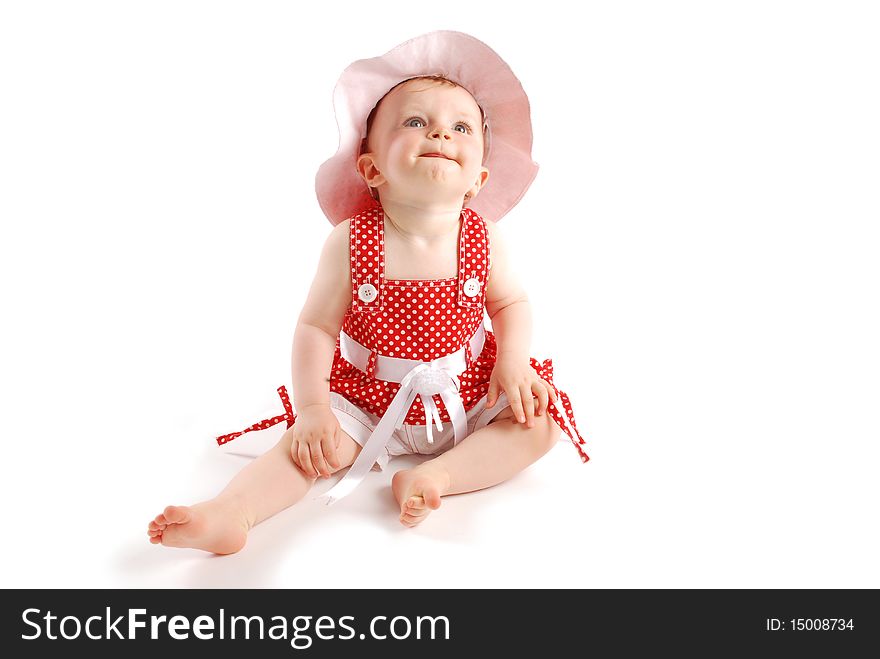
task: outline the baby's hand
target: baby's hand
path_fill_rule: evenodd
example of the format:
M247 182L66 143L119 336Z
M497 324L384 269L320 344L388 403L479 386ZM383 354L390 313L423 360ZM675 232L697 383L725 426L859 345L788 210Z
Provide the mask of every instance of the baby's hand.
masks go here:
M530 428L534 426L534 416L546 412L549 403L556 403L557 397L552 386L539 377L537 373L529 364L529 359L502 353L498 357L491 376L487 399L487 409L494 405L502 391L506 394L515 419ZM536 411L534 397L538 398L538 406Z
M340 439L339 435L340 427L337 419L328 405L312 405L298 411L293 429L294 433L291 444L291 454L293 461L305 475L314 478L321 476L328 478L335 471L339 469L339 460L337 454Z

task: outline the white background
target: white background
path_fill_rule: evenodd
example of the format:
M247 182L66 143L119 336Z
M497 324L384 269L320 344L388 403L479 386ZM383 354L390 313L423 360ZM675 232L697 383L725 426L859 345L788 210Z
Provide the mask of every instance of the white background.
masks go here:
M877 546L880 367L878 292L880 137L880 23L874 3L838 2L380 2L6 2L0 9L0 334L0 430L4 519L0 584L4 587L793 587L880 587ZM332 509L307 501L256 527L241 554L223 558L148 544L145 525L168 504L192 503L214 495L246 461L218 451L211 437L245 427L278 402L274 388L289 381L292 332L329 226L313 197L314 172L337 148L331 94L342 68L432 29L462 29L486 42L511 64L531 98L539 176L523 201L500 225L516 251L535 312L534 356L555 358L557 383L570 393L592 460L584 466L566 441L516 479L490 490L450 498L417 530L399 526L385 471Z

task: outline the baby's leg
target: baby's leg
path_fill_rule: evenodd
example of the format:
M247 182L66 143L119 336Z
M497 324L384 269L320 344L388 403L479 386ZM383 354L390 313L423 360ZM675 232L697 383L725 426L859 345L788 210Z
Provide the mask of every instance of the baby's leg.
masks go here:
M293 433L292 427L285 432L278 444L242 469L216 498L190 506L169 506L149 524L148 533L151 543L177 547L190 547L222 554L236 553L244 546L248 532L253 526L302 499L316 480L301 472L292 459L290 452ZM337 454L342 468L350 466L361 447L342 430Z
M470 435L459 444L445 453L412 469L401 470L393 476L392 490L401 509L401 522L408 526L414 526L423 520L432 509L439 508L441 496L470 492L489 487L509 479L546 454L558 441L561 429L547 412L534 418L534 425L531 429L513 420L513 414L508 406L488 425Z

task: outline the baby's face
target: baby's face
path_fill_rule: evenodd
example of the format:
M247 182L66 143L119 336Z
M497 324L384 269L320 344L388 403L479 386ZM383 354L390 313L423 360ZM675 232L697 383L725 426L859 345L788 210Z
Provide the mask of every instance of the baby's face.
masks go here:
M450 199L462 200L467 192L474 197L488 176L488 170L482 166L483 142L481 111L471 94L463 88L428 80L414 80L403 84L391 91L381 102L376 112L369 137L369 156L381 177L375 183L383 198L390 193L397 198L414 196L431 201Z

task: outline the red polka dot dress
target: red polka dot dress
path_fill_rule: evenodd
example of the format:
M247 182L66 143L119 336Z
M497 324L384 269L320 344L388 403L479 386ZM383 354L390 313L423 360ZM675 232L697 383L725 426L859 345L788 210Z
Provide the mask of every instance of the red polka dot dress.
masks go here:
M352 302L343 319L342 332L372 351L365 371L344 360L337 340L330 378L330 391L339 394L361 409L382 417L401 385L375 378L373 374L377 356L429 362L451 354L466 345L484 321L486 287L491 267L487 228L482 218L469 208L462 211L459 241L458 277L437 280L389 280L385 278L384 215L379 205L350 219L350 253ZM459 377L461 398L465 410L471 410L487 393L497 351L494 335L487 330L483 349L475 360L466 349L468 367ZM554 387L552 360L540 362L531 357L530 363L541 378L553 386L558 396L558 404L549 408L551 416L570 438L584 463L589 459L583 448L584 441L577 430L568 396ZM241 432L264 428L284 420L291 426L295 418L285 391L278 388L287 413L261 422ZM417 397L408 411L405 423L424 426L426 417L422 401ZM450 416L439 395L434 395L442 423L450 422ZM222 444L242 433L234 433L217 439Z

